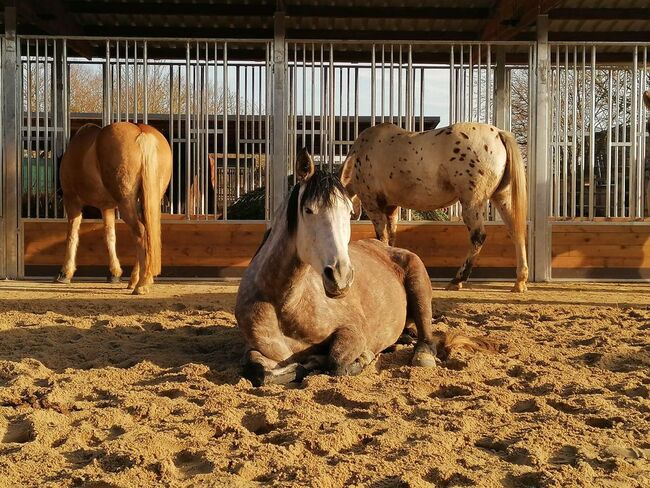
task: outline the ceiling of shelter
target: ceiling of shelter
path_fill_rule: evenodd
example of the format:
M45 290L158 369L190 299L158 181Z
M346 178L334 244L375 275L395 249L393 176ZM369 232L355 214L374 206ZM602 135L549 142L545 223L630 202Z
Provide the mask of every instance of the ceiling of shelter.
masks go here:
M646 0L456 0L452 2L434 0L130 0L3 0L3 4L14 4L17 8L19 34L37 34L106 37L230 38L269 39L273 36L274 13L279 9L285 12L287 37L291 39L415 40L535 40L535 17L540 13L549 14L549 39L559 41L650 41L650 9ZM99 47L90 45L89 51Z

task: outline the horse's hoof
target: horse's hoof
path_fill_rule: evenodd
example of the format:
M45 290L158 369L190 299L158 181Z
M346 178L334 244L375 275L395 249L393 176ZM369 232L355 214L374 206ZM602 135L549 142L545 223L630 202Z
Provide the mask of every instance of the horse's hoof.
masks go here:
M149 291L149 287L147 286L136 286L133 290L132 294L135 295L144 295L148 293Z
M59 273L54 279L54 283L66 284L70 284L71 282L71 278L66 277L63 273Z
M463 287L463 283L461 282L456 283L452 282L447 285L446 290L453 291L458 291L462 289Z
M411 363L414 366L431 368L437 366L436 353L436 347L432 344L428 344L424 342L418 342L415 347L414 352Z
M525 282L516 282L511 291L517 293L521 293L529 291Z
M129 282L127 286L128 287L126 288L131 290L135 288L135 283Z
M336 376L354 376L359 374L374 360L375 356L370 350L366 350L355 360L349 364L336 365L332 370L333 374Z
M114 276L111 275L107 276L107 282L113 284L121 283L121 277L119 276Z

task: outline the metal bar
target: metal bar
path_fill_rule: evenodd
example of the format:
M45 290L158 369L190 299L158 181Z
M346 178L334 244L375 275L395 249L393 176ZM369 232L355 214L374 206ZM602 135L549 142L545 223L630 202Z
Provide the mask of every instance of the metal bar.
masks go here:
M569 114L569 94L568 87L569 83L568 76L569 71L568 60L568 46L566 46L564 54L565 59L564 68L564 93L563 102L564 108L563 112L564 118L563 122L564 128L564 132L562 170L562 216L565 217L568 215L568 166L569 162L568 147L568 136Z
M612 135L611 131L612 121L612 71L610 68L608 71L608 94L607 92L608 99L607 112L608 112L606 156L606 202L605 217L611 217L611 190L612 178L611 169Z
M60 144L59 117L58 108L59 110L58 98L62 94L59 89L59 70L58 68L60 63L59 54L57 47L58 42L55 40L53 43L53 63L52 68L53 72L52 83L52 97L53 119L53 141L52 148L53 170L53 214L54 218L58 218L58 204L57 193L58 171L58 160Z
M133 119L134 123L138 124L138 92L137 87L138 83L137 82L138 77L137 76L137 69L138 65L137 58L137 41L134 41L133 46L133 85L134 89L133 98L133 113L134 111Z
M30 43L28 39L26 43L27 65L27 169L26 173L27 187L27 217L31 217L31 198L32 192L31 183L32 153L32 120L33 116L32 97L32 74L30 46ZM18 170L22 172L22 167Z
M143 120L144 124L148 124L148 42L144 40L143 51L143 84L144 82L143 91ZM170 97L170 106L171 104L171 95Z
M356 140L359 134L359 68L355 66L355 88L354 86L355 94L354 120L354 139Z
M265 112L266 116L265 123L265 133L266 137L265 152L265 188L267 189L265 192L265 218L270 221L271 215L270 195L268 190L270 181L270 141L271 136L270 123L270 108L272 100L272 84L274 80L271 75L272 69L272 64L270 44L266 42L266 58L265 75L266 79L265 94Z
M259 176L259 183L260 187L264 185L264 182L262 176L262 67L258 66L257 72L258 71L257 79L258 89L257 87L259 101L257 105L257 132L259 140L257 147L257 155L259 163L260 169L258 174Z
M485 96L486 102L485 106L486 110L486 114L485 117L486 123L493 124L492 115L492 108L491 104L493 91L492 90L492 66L491 49L491 45L487 43L486 77L486 85Z
M235 82L236 86L235 93L235 121L236 125L235 130L236 148L235 146L236 168L237 179L236 192L236 198L239 198L241 193L240 169L240 148L241 134L240 101L240 70L241 66L237 65L235 69ZM215 126L215 142L214 146L215 156L216 157L217 148L216 141L216 124ZM216 53L215 55L215 70L214 79L217 80L216 71ZM215 82L215 90L216 88L216 80ZM215 97L215 103L216 101L216 95Z
M400 44L398 53L398 79L397 102L397 125L402 128L404 128L402 121L402 94L404 90L402 89L403 79L403 68L402 49L402 45Z
M117 83L116 112L116 121L122 121L121 114L121 97L122 93L121 84L121 75L120 56L119 52L120 48L120 43L119 40L116 44L116 57L115 55L116 63L116 69L117 75L116 79Z
M105 58L103 66L103 102L102 125L104 126L110 124L110 95L111 91L109 86L110 74L110 41L107 40L105 44Z
M488 122L485 120L481 120L481 64L481 46L480 44L475 48L478 52L476 56L476 77L478 78L478 82L476 84L476 118L477 122ZM487 96L485 99L487 104Z
M226 42L223 46L223 127L223 151L224 173L223 182L224 180L223 203L223 220L227 220L228 193L227 191L229 178L228 177L228 43Z
M35 217L40 217L40 186L39 182L40 176L40 123L41 109L40 94L41 90L40 67L39 42L36 41L35 55L36 61L36 70L35 74L36 90L35 98L36 110L36 135L35 139L36 151L36 167L35 188L32 174L32 179L29 182L30 187L34 187L33 190L35 194Z
M394 80L394 47L392 44L390 47L390 60L389 83L389 122L393 124L393 102Z
M617 217L619 212L619 153L620 131L620 70L616 69L616 86L615 95L616 110L615 115L616 117L614 139L615 146L614 151L614 204L614 217Z
M376 99L376 48L375 44L372 45L371 66L371 126L375 125Z
M554 207L553 216L560 216L560 164L561 166L560 149L561 145L560 138L562 124L561 109L561 100L560 91L561 87L560 56L559 46L556 46L556 57L554 83L552 87L552 92L551 96L555 98L555 122L553 130L554 139L553 144L554 155L553 159L554 197Z
M3 102L0 108L3 112L2 121L2 133L4 157L0 179L4 179L4 186L2 194L3 200L2 208L4 229L2 229L3 242L2 243L3 261L0 265L0 275L12 280L18 278L23 274L20 264L20 253L19 249L20 235L20 176L22 156L18 157L17 136L18 130L22 124L17 121L17 93L22 93L22 89L18 85L16 65L18 58L17 54L19 47L16 41L16 6L5 6L4 11L5 39L0 42L4 44L4 51L2 57L2 75Z
M329 47L330 51L329 62L329 71L330 75L328 77L330 83L329 92L329 131L330 135L329 139L330 145L329 171L333 173L334 155L335 157L334 150L336 137L335 130L335 93L336 87L334 65L334 51L333 44L330 43Z
M385 113L385 47L383 43L381 46L381 123L384 123Z
M596 47L592 45L591 56L591 113L590 136L590 155L589 178L589 219L593 221L594 213L594 186L595 182L594 178L595 158L595 127L596 119L595 106L596 102L595 98L596 84Z
M129 97L130 86L129 67L129 41L125 39L125 47L124 45L125 53L125 59L124 63L125 73L125 121L129 121L130 118L129 107L130 98Z
M625 217L628 216L628 204L627 194L629 187L627 176L627 144L628 140L627 127L627 115L628 73L626 68L623 73L623 93L622 114L623 118L621 126L623 144L621 148L621 217Z
M185 95L185 107L186 111L185 118L185 168L186 172L185 183L185 216L188 221L190 218L190 209L191 197L190 193L191 183L191 126L190 93L191 89L190 74L190 45L188 41L186 44Z
M175 115L173 91L174 83L174 74L173 66L169 65L169 82L168 86L169 90L169 123L168 127L170 148L172 152L172 161L177 162L177 152L175 149L174 138L174 113ZM174 214L174 168L173 166L171 174L168 192L169 192L170 213ZM180 114L180 109L178 109L178 113ZM172 165L176 166L176 164Z
M573 124L572 129L572 154L571 185L571 209L570 216L574 219L576 216L576 207L577 173L577 151L578 147L577 138L577 110L578 102L577 95L578 91L577 76L577 47L574 46L573 55L573 111L572 120Z
M419 130L420 132L424 131L424 107L425 85L424 80L425 76L425 72L424 68L420 68L420 101L419 99L420 107L420 111ZM451 106L451 101L450 104Z
M49 83L50 79L48 71L49 71L48 42L47 39L44 43L44 78L43 82L44 114L44 177L43 185L44 193L44 200L43 204L44 208L44 217L49 218L49 180L48 182L50 160L49 155L49 114L49 107L48 98L51 93Z
M548 221L549 195L548 189L550 180L549 176L548 153L547 149L549 132L547 123L548 107L548 78L550 65L548 39L548 15L538 15L537 20L537 34L536 93L535 148L534 173L535 183L532 187L531 201L535 202L533 219L534 233L533 243L534 255L532 274L534 281L548 281L551 277L550 248L550 226Z
M306 44L303 43L302 46L302 140L301 147L307 147L306 136L306 95L307 91L306 84Z
M285 19L284 12L276 12L274 18L274 42L273 46L274 52L273 60L274 64L273 87L273 142L272 175L273 187L271 198L273 211L277 210L287 193L287 169L286 165L287 145L287 117L285 92L286 94L286 81L287 59L285 35Z
M587 105L586 100L586 86L587 82L586 73L586 49L583 45L582 54L582 84L581 88L582 98L581 123L581 158L580 181L580 209L579 216L584 217L585 183L585 143L586 139L585 134L586 125L585 124L587 119L586 114Z
M449 125L453 124L456 120L456 73L454 53L454 45L452 44L450 48L450 76L449 113Z
M637 98L638 88L637 80L638 66L638 47L635 45L633 53L633 63L631 75L631 92L630 135L630 187L629 191L630 209L629 217L634 218L639 218L642 214L642 204L640 198L641 195L637 183L637 176L642 177L642 171L637 172L638 157L637 150L637 124L638 102Z
M248 78L249 66L246 66L244 70L244 118L244 141L245 139L244 148L245 157L244 164L244 174L245 178L244 187L244 191L246 194L249 190L249 186L255 186L250 184L250 178L249 159L248 161L249 154L248 129L249 125L248 102Z
M311 108L310 112L311 116L310 124L311 138L311 154L314 155L315 149L316 132L315 125L315 94L316 90L315 85L315 46L313 42L311 45L312 49L311 52L312 56L311 63Z

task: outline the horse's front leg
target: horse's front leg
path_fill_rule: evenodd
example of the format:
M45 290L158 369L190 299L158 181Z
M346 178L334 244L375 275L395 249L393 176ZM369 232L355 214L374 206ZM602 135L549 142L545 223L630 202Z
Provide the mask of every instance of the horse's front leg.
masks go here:
M469 250L463 264L447 287L447 290L460 290L465 282L469 279L475 260L481 249L486 238L483 215L483 210L485 205L485 201L471 203L467 202L461 202L462 208L462 218L469 232L470 242Z
M328 357L329 369L335 376L350 375L356 375L362 372L365 367L369 365L375 357L374 353L368 349L366 337L359 326L348 325L339 328L334 332Z
M77 199L65 200L65 207L68 219L68 225L66 241L66 250L64 262L61 271L54 280L55 283L69 284L76 270L76 257L79 241L79 232L82 219L82 209L81 202Z
M304 379L307 375L315 371L324 369L327 364L327 356L321 355L314 355L310 356L304 361L300 363L296 362L283 365L270 359L257 350L248 350L245 355L243 365L243 376L250 381L255 386L261 386L269 384L286 384Z

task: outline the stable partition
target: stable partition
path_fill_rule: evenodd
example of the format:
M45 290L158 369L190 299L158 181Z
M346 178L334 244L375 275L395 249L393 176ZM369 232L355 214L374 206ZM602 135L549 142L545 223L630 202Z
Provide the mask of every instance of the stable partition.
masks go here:
M4 149L0 158L3 180L0 203L2 276L50 276L62 262L66 223L58 174L60 157L77 129L86 122L104 124L115 121L145 122L158 128L170 142L174 156L173 178L161 205L164 221L163 274L170 276L239 276L253 255L277 205L294 182L293 167L296 153L303 145L313 151L318 165L335 172L362 129L386 121L417 131L460 121L488 122L515 133L526 162L529 187L529 266L534 279L648 279L650 228L650 167L647 162L647 113L640 94L650 86L649 44L549 43L541 16L537 42L349 41L287 39L279 27L273 40L76 38L29 36L1 39L0 81L5 103L0 118ZM449 279L465 257L469 240L456 205L434 213L403 210L397 243L418 253L435 279ZM486 206L487 241L478 259L474 277L513 279L515 251L497 214ZM79 260L81 273L102 277L106 260L100 223L90 220L83 224ZM127 265L133 257L132 239L118 222L118 253ZM353 238L374 236L370 222L353 223ZM74 50L80 41L91 47L92 57L83 59ZM84 217L98 217L86 209Z
M264 223L233 222L218 224L180 220L172 215L163 219L162 249L163 277L239 277L249 263L261 243L266 227ZM422 258L433 279L451 279L464 260L469 241L465 227L453 224L442 224L405 223L399 226L397 239L400 246L412 250ZM46 221L27 221L23 222L24 248L24 268L28 276L47 277L56 275L64 259L65 251L66 222L50 220ZM475 267L473 277L515 279L514 247L503 224L487 224L488 238ZM86 221L81 225L77 276L106 276L108 260L101 221ZM125 225L120 221L116 227L118 255L124 267L130 267L136 258L134 241ZM374 237L374 228L369 222L352 224L352 241Z

